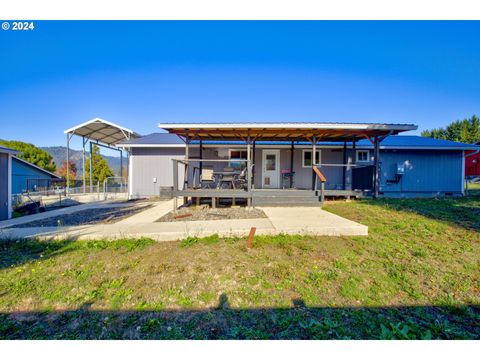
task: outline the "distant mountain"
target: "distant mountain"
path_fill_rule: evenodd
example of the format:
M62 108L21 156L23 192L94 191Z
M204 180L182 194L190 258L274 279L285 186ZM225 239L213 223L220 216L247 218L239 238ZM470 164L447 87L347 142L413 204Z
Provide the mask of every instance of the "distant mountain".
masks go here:
M40 147L49 153L53 157L53 161L57 164L57 169L61 168L62 164L66 159L66 146L53 146L51 147ZM82 151L69 149L69 156L70 160L74 162L77 169L77 179L80 179L83 173L82 170ZM102 154L102 157L106 159L110 167L114 172L117 177L120 170L120 157L106 156ZM123 166L126 170L127 160L124 156L123 161ZM86 159L89 155L89 152L85 151ZM102 149L100 149L101 154Z

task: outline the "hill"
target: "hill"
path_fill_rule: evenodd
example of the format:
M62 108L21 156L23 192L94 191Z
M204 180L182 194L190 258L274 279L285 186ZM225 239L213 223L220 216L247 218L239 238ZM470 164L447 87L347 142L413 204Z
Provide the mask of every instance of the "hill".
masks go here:
M62 163L66 160L66 146L54 146L52 147L40 147L49 153L52 157L58 168L60 168ZM82 151L70 149L69 154L70 160L74 162L77 169L77 178L80 179L82 175ZM117 176L119 174L120 164L120 157L110 156L106 156L102 154L102 157L106 159L110 167L114 172ZM125 157L123 160L123 165L124 169L126 168L127 160ZM86 150L86 157L89 156L89 152Z

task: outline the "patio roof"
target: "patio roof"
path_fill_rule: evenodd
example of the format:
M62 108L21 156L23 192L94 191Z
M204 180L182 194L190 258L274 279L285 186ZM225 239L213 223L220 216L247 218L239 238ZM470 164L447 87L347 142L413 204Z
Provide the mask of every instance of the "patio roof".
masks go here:
M296 123L292 122L278 123L160 123L158 126L168 132L187 138L201 140L245 140L249 137L253 140L262 140L273 141L277 140L290 141L312 141L313 137L316 137L317 141L347 141L353 138L370 138L376 136L394 135L404 131L416 130L418 126L411 124L390 124L368 123L334 123L300 122Z
M64 131L65 134L70 134L80 136L109 145L114 145L120 142L141 136L139 134L129 129L100 118L94 118L94 119L87 121Z

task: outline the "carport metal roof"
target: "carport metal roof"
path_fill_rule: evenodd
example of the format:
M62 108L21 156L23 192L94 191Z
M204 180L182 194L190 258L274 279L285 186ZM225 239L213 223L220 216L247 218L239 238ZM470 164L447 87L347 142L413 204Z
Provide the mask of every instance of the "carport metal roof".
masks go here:
M129 129L100 118L94 118L94 119L87 121L64 131L64 133L84 137L94 141L100 142L111 146L123 141L140 137L139 134Z
M411 124L392 124L370 123L330 123L308 122L278 122L276 123L159 123L159 127L171 133L192 139L207 140L244 140L249 137L253 140L280 141L303 141L307 140L311 142L314 137L319 141L348 141L354 138L372 138L375 136L380 136L395 135L403 131L416 130L418 126Z

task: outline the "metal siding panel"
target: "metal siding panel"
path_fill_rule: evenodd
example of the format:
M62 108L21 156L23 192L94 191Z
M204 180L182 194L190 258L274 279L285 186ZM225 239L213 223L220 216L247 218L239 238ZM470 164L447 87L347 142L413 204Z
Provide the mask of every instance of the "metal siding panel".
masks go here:
M8 154L0 153L0 220L4 220L8 219L9 212L8 209L8 181L9 183L8 174Z
M27 179L51 179L52 177L39 170L13 158L12 159L12 194L16 194L21 193L26 190L27 184Z
M388 151L382 151L380 156L381 166L381 191L388 192L457 192L461 191L460 182L462 163L462 155L461 151L438 151L402 150L394 151L390 150ZM398 184L387 184L385 180L394 178L395 172L395 167L397 163L405 164L405 174Z
M172 159L183 159L185 155L185 148L133 148L132 151L132 186L131 195L135 198L149 196L159 196L160 187L169 187L173 186L173 166ZM183 171L179 167L179 183L183 183ZM153 184L153 178L157 178L157 182Z

